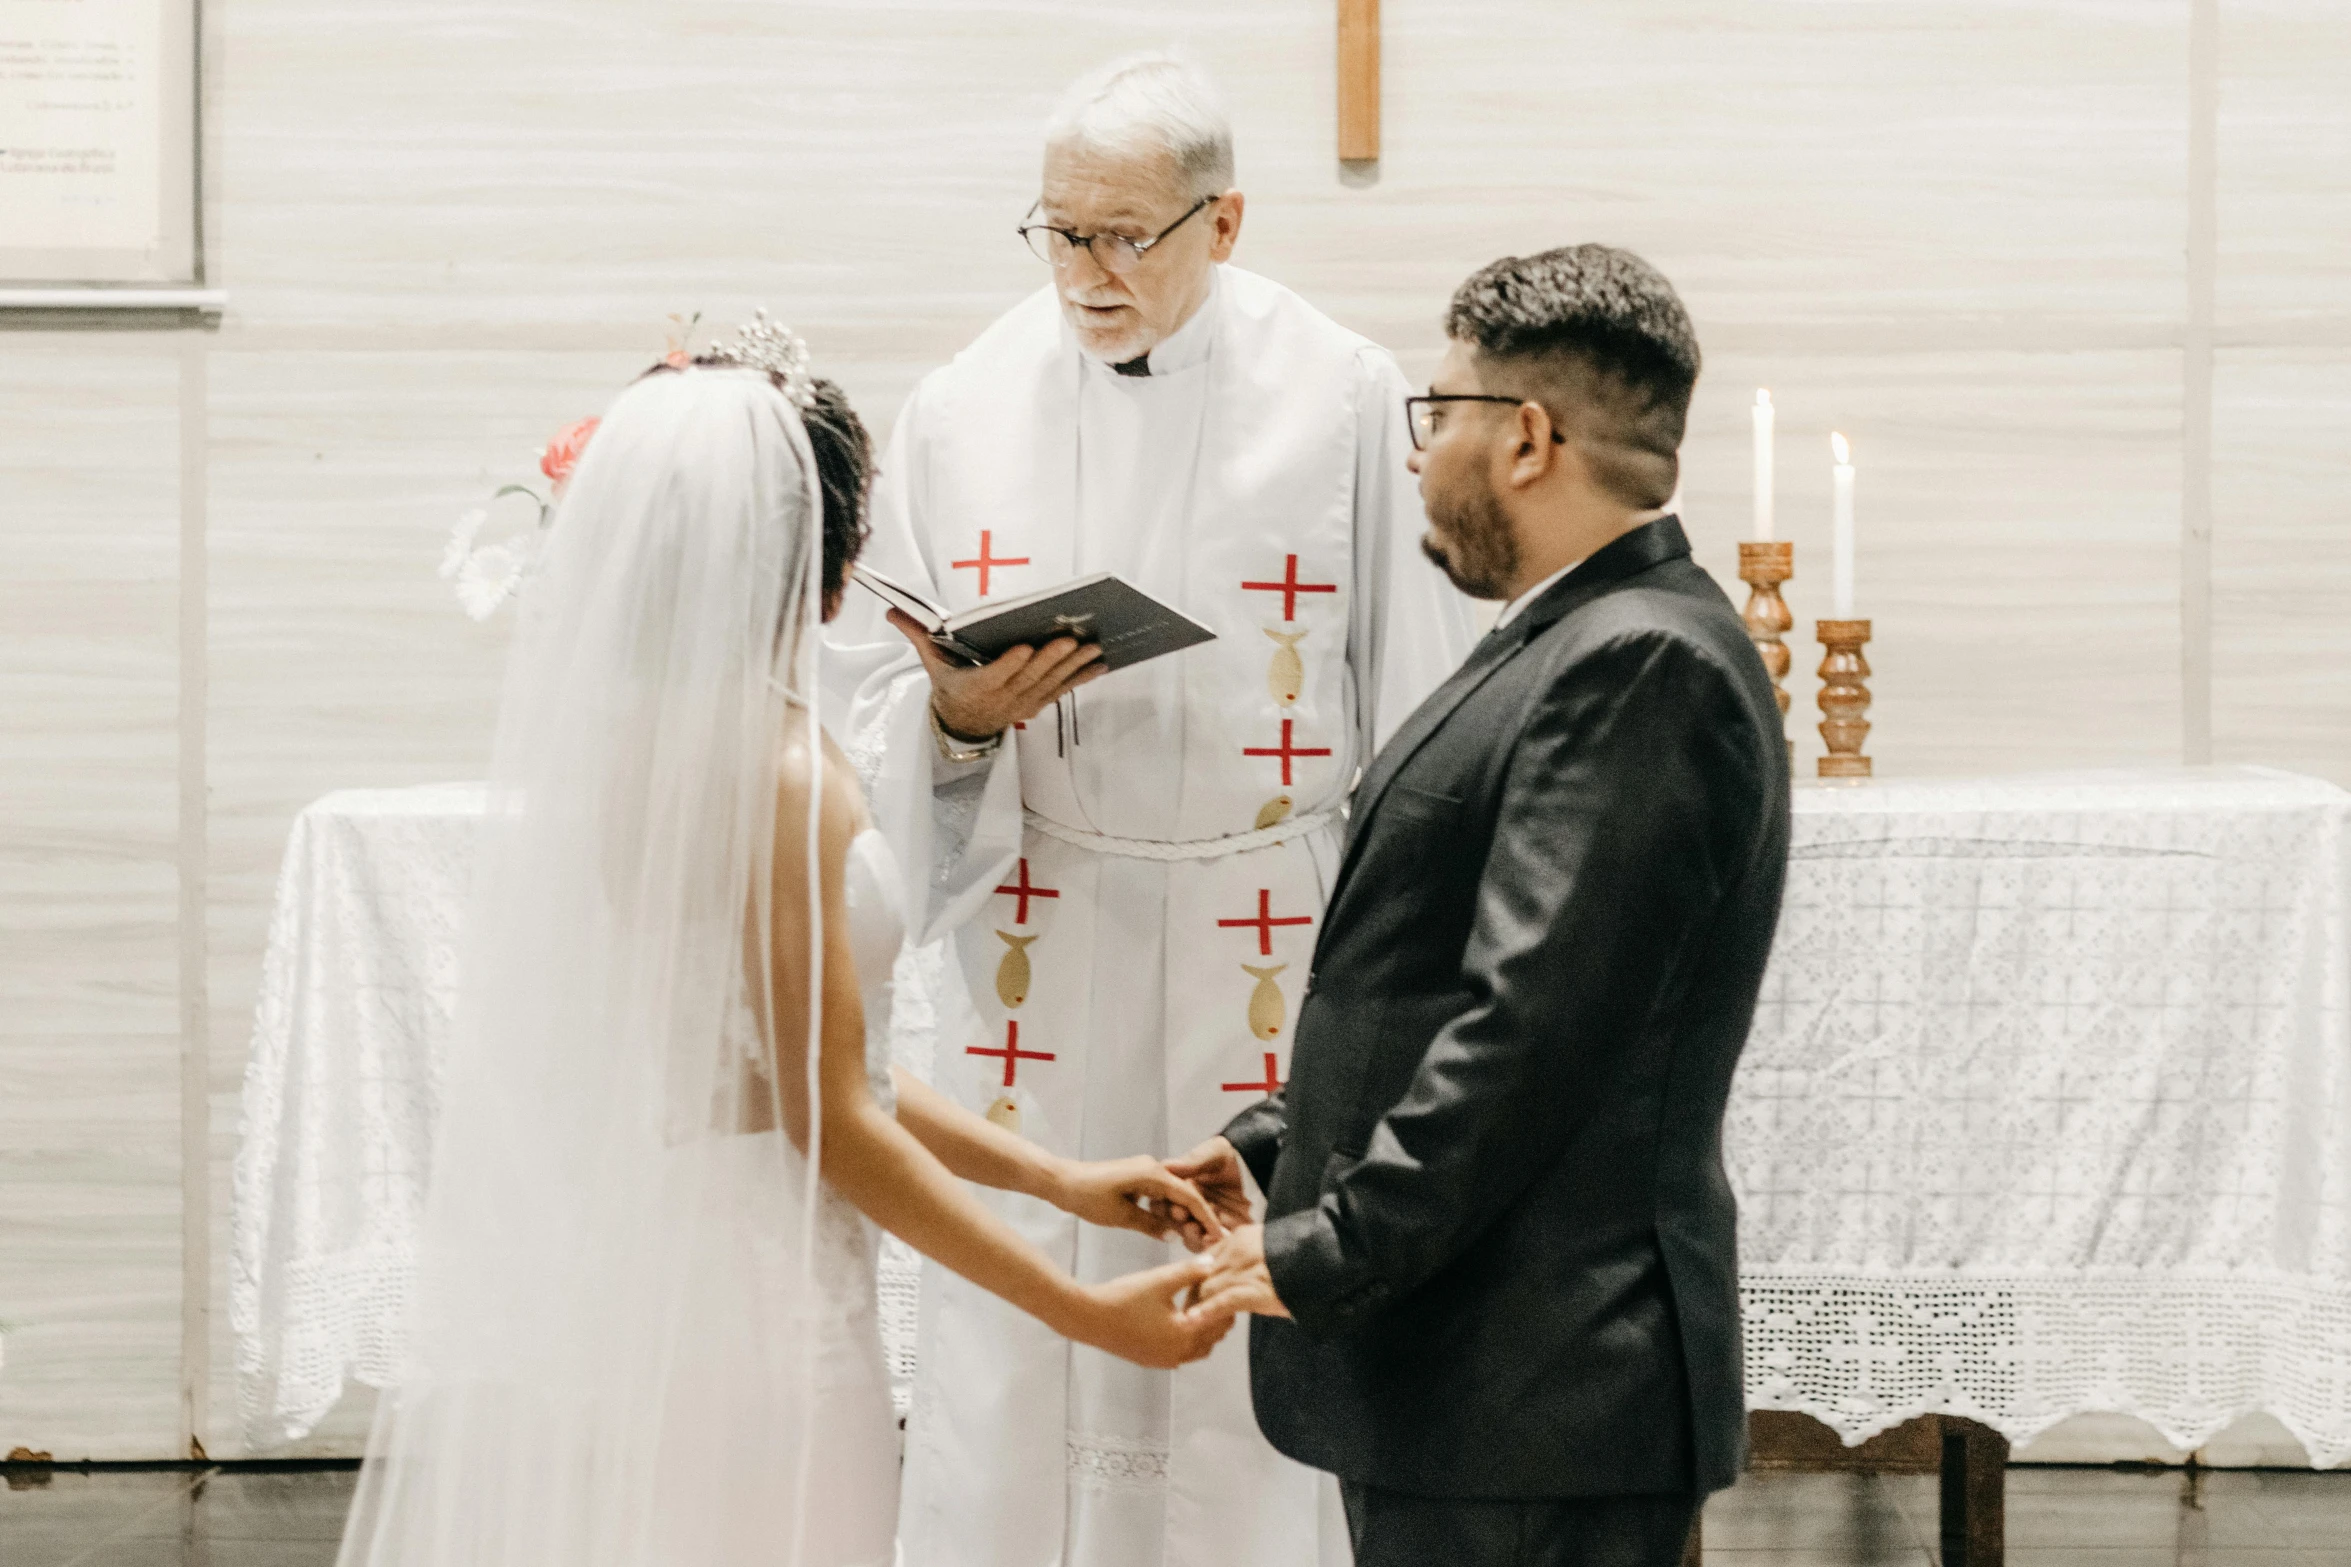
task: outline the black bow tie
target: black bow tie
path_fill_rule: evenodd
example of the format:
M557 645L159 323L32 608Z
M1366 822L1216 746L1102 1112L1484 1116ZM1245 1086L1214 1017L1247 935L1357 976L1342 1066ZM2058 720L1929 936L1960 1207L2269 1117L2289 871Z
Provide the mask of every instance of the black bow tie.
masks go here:
M1147 377L1151 374L1148 350L1145 353L1125 362L1116 364L1112 367L1118 375L1131 377Z

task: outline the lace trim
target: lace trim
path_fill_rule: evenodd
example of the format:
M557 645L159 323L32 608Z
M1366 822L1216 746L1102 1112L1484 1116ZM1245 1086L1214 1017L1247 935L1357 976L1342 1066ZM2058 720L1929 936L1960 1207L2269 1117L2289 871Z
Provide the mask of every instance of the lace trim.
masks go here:
M869 799L877 788L884 762L889 730L908 693L923 682L901 677L883 700L882 710L875 719L839 742Z
M1170 1451L1167 1445L1087 1433L1070 1433L1067 1439L1067 1465L1070 1476L1080 1483L1115 1489L1154 1489L1166 1486Z
M2072 1269L1912 1276L1751 1264L1741 1277L1748 1406L1804 1412L1830 1426L1852 1445L1928 1411L1978 1418L2021 1446L2068 1416L2088 1411L2119 1412L2142 1418L2176 1448L2191 1451L2248 1412L2270 1413L2304 1445L2315 1468L2333 1468L2351 1456L2351 1287L2339 1281L2255 1270Z

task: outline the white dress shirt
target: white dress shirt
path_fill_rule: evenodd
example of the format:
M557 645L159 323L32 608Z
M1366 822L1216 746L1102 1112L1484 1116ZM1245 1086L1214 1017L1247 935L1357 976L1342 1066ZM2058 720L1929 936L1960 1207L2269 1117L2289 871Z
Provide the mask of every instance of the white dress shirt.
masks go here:
M1582 563L1580 559L1557 570L1509 602L1499 613L1494 624L1494 629L1498 630L1505 626L1529 603Z

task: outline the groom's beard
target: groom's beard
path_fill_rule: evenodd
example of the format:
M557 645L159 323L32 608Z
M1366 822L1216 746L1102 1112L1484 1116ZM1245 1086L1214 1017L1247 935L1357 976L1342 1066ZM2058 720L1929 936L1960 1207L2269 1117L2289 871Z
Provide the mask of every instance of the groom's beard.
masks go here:
M1440 497L1424 494L1424 505L1432 525L1421 541L1422 552L1464 594L1480 600L1504 600L1519 568L1520 548L1490 484L1481 473L1470 493Z

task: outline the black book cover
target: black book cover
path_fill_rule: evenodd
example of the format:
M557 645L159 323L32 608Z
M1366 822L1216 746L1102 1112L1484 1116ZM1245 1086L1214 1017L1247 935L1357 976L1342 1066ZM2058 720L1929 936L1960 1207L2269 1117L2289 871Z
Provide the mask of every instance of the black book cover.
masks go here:
M1215 633L1112 573L1098 574L1003 602L984 604L949 617L918 595L862 566L853 566L852 575L861 584L924 626L943 650L970 663L989 663L1016 645L1040 645L1062 635L1101 644L1104 667L1116 670L1214 639Z

